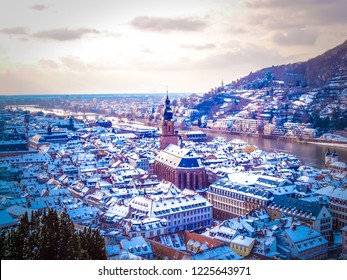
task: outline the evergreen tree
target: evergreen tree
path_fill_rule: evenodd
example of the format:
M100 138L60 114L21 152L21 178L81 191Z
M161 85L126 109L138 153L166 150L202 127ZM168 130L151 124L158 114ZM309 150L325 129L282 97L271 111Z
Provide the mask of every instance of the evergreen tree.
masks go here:
M55 210L49 209L47 215L45 212L41 220L42 228L40 234L41 239L40 242L41 249L40 252L40 259L51 260L58 259L58 248L57 244L59 244L59 219Z
M59 216L54 209L49 209L40 216L39 212L32 212L30 223L26 212L23 216L18 227L14 229L5 230L0 233L0 255L1 259L11 259L18 260L27 259L58 260L98 259L106 259L105 243L99 231L93 231L89 228L81 232L76 232L73 223L67 213L63 212Z
M0 259L6 259L6 255L8 251L7 240L6 233L3 229L1 232L0 239Z
M7 251L5 251L5 259L14 260L18 259L17 252L17 248L15 247L16 243L15 241L17 233L17 231L13 229L10 229L6 235L6 245Z
M81 259L88 260L89 258L88 247L89 249L89 240L91 239L87 237L89 236L88 234L89 228L87 231L87 228L84 228L84 230L80 232L79 233L79 237L81 249Z
M29 250L28 245L28 241L30 233L28 214L26 211L25 213L22 217L17 231L15 232L14 237L14 245L17 249L16 253L17 253L16 259L28 259Z
M41 228L40 217L40 213L37 211L33 212L32 213L30 223L30 235L28 241L28 248L29 246L30 250L28 253L28 259L35 260L41 259L40 258L40 234Z
M74 251L74 248L70 245L72 245L72 242L77 243L72 246L78 247L78 243L76 238L74 238L75 234L74 224L73 223L69 217L66 211L65 211L60 215L59 226L59 241L57 245L59 249L59 254L58 259L69 259L70 257L73 259L78 258L78 252Z
M102 260L107 259L104 240L100 234L100 230L96 230L91 232L91 244L89 253L90 255L90 259L97 260Z

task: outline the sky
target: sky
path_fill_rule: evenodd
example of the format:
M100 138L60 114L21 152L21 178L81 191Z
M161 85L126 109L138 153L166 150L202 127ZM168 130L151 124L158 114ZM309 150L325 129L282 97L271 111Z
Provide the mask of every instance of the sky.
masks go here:
M58 0L0 0L0 94L12 95L21 94L126 93L159 93L167 91L178 93L203 93L221 84L222 80L226 84L264 67L304 61L320 54L344 42L347 38L347 0L341 0L149 0Z

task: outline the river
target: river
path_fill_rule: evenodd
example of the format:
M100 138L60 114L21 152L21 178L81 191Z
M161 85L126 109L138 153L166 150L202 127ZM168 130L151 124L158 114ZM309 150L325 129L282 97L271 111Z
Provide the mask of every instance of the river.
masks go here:
M213 131L205 130L203 131L207 134L209 141L215 137L222 137L229 141L233 139L240 139L246 142L251 145L255 145L259 148L265 151L279 151L294 155L298 157L304 165L310 166L321 169L325 167L324 162L325 154L328 148L332 151L336 150L340 161L347 162L347 148L343 147L335 147L327 145L316 144L295 142L288 141L280 139L269 139L255 136L243 135L237 135L224 132L219 132Z
M331 151L336 150L339 156L339 161L347 162L347 147L330 146L326 144L323 145L319 144L304 143L287 141L282 139L271 139L254 136L240 134L236 135L225 132L206 129L202 130L207 134L208 140L212 140L215 137L222 137L229 141L233 139L240 139L245 141L251 145L255 145L259 148L265 151L279 151L294 155L298 157L304 165L311 166L317 168L324 168L325 166L324 160L326 151L329 147ZM45 111L38 108L32 108L30 106L24 109L28 110L33 111L33 109L44 111L44 113L55 113L59 115L63 115L74 114L63 110L58 111L54 111L49 110ZM96 118L95 114L89 114L85 117L94 119ZM199 130L199 128L192 127L195 130ZM114 119L111 120L114 122ZM183 131L187 129L183 129Z

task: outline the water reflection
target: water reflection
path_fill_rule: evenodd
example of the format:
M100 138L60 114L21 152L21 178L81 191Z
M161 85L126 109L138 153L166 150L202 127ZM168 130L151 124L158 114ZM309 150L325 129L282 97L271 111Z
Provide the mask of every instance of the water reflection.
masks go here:
M334 147L325 145L291 142L285 140L269 139L259 137L255 137L246 135L236 135L224 133L220 133L205 131L207 135L209 140L213 139L215 137L222 137L229 141L233 139L241 139L252 145L256 145L261 149L267 151L279 151L295 155L306 165L318 168L324 168L324 159L325 153L329 147L332 152L335 149L339 156L339 161L347 162L347 149L342 147Z

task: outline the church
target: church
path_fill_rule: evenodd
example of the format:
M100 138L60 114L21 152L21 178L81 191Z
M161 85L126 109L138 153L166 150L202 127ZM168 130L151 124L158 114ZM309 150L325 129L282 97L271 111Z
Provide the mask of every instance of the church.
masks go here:
M177 131L175 130L172 110L170 106L170 100L167 94L162 125L162 132L160 138L160 151L155 159L154 166L154 171L160 180L166 180L173 183L182 190L186 188L198 191L203 191L208 187L208 182L205 168L200 159L194 152L186 148L182 148L178 145L179 141L179 136Z

